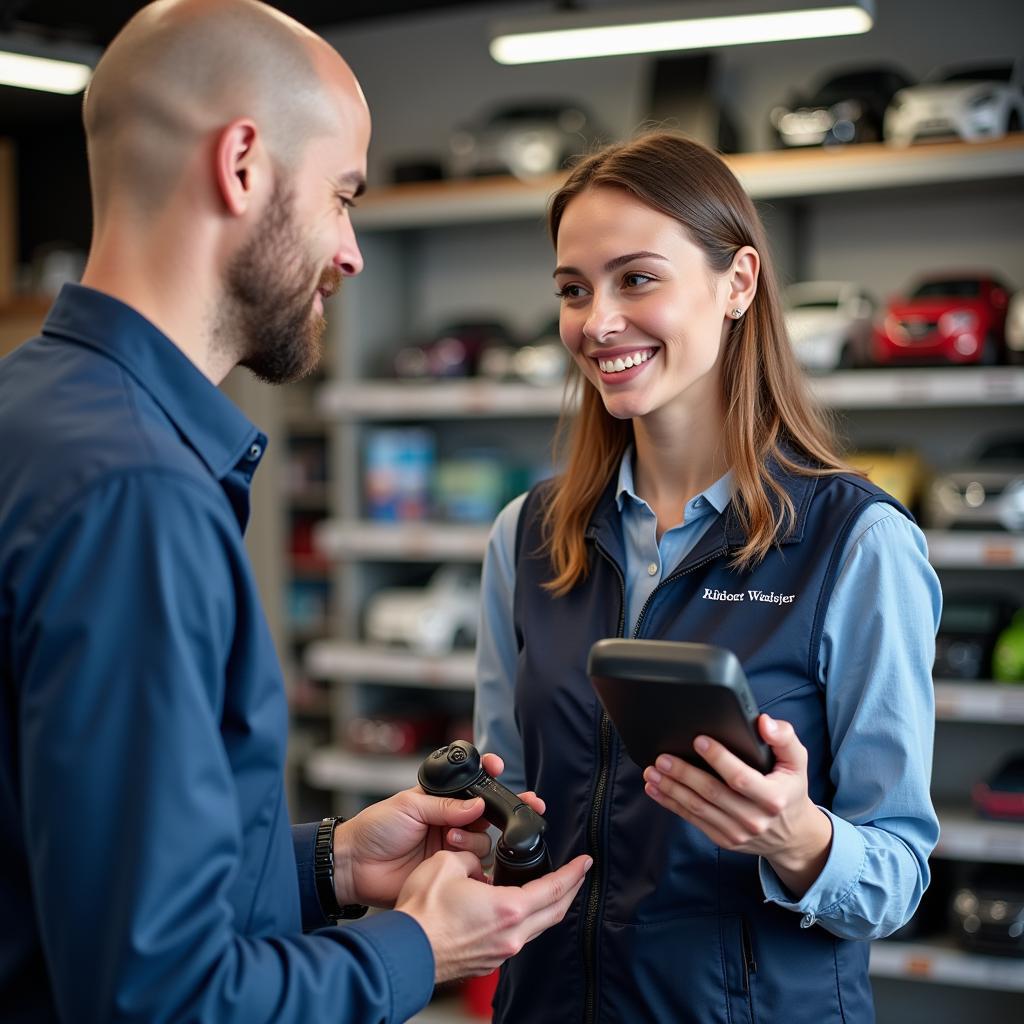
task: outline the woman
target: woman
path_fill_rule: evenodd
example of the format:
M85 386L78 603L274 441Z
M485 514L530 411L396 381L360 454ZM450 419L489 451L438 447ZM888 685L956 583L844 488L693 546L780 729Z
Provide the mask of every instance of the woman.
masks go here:
M873 1020L866 940L891 933L911 916L929 880L927 859L939 832L929 797L933 711L931 666L941 598L921 533L901 505L843 465L827 425L810 403L787 340L764 232L752 203L719 157L677 134L657 133L597 153L580 163L553 199L548 222L556 250L561 337L575 363L581 399L568 440L566 471L510 504L495 523L485 564L482 630L478 648L477 740L506 759L506 784L544 794L554 863L587 851L596 863L567 917L505 966L495 1001L495 1021L720 1022L861 1022ZM762 713L757 724L777 763L765 777L705 737L694 744L721 778L672 757L641 770L627 758L584 672L589 646L606 635L711 642L739 655Z

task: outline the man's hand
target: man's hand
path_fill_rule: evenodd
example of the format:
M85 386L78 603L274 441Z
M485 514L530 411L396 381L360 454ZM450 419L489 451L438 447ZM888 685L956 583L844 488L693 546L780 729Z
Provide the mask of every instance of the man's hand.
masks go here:
M490 840L486 833L487 823L480 818L485 806L481 798L465 800L429 796L417 787L396 794L367 808L336 828L334 837L335 889L339 904L361 903L379 907L392 907L406 879L424 860L441 850L465 851L479 862L489 854ZM493 754L484 754L483 767L494 778L505 769L501 758ZM542 814L546 805L533 792L520 794L524 800Z
M694 825L722 848L764 856L790 891L799 899L818 877L828 857L832 837L831 822L808 797L807 752L789 723L761 714L758 721L760 733L777 758L772 772L766 775L749 766L717 742L703 735L694 741L695 750L717 771L720 779L678 758L662 755L644 773L646 793L659 804Z
M488 974L547 928L559 922L568 910L591 864L591 858L581 855L557 870L518 887L489 885L484 881L478 860L470 854L443 851L430 858L409 876L397 900L396 908L414 917L425 931L435 955L435 983Z

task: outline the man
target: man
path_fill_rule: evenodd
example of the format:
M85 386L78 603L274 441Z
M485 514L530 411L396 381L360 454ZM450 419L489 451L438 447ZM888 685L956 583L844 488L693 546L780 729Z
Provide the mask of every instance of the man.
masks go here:
M487 972L565 914L589 863L584 856L521 889L493 888L482 881L482 801L445 801L407 790L344 823L288 828L282 780L287 714L281 678L242 544L250 482L266 440L215 387L236 363L275 383L301 376L317 361L324 300L363 265L347 212L363 188L370 117L353 73L324 41L257 0L158 0L133 18L103 56L85 100L95 234L82 285L63 289L40 335L0 364L0 885L0 1004L4 1021L400 1021L424 1006L436 980ZM328 923L354 902L396 908L341 927ZM313 870L316 835L323 855Z

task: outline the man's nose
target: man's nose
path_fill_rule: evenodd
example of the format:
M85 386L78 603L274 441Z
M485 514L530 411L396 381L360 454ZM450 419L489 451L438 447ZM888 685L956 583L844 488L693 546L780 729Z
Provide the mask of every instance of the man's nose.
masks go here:
M344 276L356 276L363 270L364 264L363 258L356 238L354 229L350 222L345 222L342 239L334 258L334 262Z

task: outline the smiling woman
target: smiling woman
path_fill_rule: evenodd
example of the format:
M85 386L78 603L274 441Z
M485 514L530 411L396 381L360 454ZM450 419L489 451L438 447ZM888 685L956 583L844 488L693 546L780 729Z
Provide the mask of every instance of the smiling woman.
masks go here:
M628 1020L812 1024L873 1021L865 939L888 934L909 918L928 882L927 858L938 836L928 788L933 712L931 668L940 597L921 534L901 504L840 462L828 426L809 399L786 333L763 229L750 199L715 153L677 134L657 133L595 153L576 167L549 207L562 340L575 365L580 411L564 423L565 472L510 503L497 519L485 558L477 666L476 742L503 755L507 777L546 795L549 846L555 860L586 850L596 865L567 919L503 967L495 1003L495 1021ZM708 735L692 743L714 773L667 749L650 766L633 765L596 697L585 668L592 643L618 636L715 644L738 656L758 705L760 739L773 749L774 768L764 775Z

